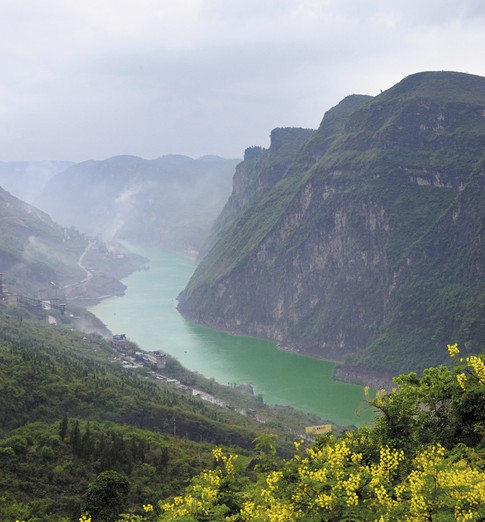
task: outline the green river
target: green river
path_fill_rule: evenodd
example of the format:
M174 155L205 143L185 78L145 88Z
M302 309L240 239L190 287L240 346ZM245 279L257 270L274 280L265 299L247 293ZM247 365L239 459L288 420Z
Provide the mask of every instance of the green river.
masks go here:
M278 350L274 343L253 338L235 336L196 326L186 321L176 310L176 297L186 284L195 267L193 262L179 254L157 248L136 246L133 250L149 259L148 270L139 270L122 281L128 286L125 296L109 298L89 309L104 322L113 333L124 333L144 350L161 350L177 358L185 367L224 384L251 384L256 394L261 394L265 403L290 405L342 425L370 423L374 414L365 402L363 387L332 380L334 364Z

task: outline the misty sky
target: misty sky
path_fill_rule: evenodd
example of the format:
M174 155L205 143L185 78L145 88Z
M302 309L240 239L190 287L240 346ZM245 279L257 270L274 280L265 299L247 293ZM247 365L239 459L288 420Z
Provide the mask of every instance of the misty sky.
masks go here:
M485 0L0 0L0 161L61 159L75 161L104 158L120 154L133 154L149 159L172 153L198 157L207 153L241 158L245 148L252 145L268 146L270 129L280 126L318 127L324 112L351 93L376 95L412 73L425 70L455 70L485 76Z

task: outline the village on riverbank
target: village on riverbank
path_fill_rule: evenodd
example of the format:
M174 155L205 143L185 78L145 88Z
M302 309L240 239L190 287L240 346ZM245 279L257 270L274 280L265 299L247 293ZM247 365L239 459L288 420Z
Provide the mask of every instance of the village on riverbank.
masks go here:
M160 351L143 351L134 343L130 341L126 334L113 334L111 343L115 361L119 362L123 368L133 370L146 370L147 376L171 386L178 390L191 396L232 411L244 416L248 416L265 425L270 420L253 408L242 407L221 399L199 387L185 383L166 374L163 370L167 368L167 362L171 356ZM318 436L333 431L333 425L328 423L304 427L304 431L294 433L294 435L305 440L311 441ZM238 395L254 397L254 391L251 385L243 384L232 387Z

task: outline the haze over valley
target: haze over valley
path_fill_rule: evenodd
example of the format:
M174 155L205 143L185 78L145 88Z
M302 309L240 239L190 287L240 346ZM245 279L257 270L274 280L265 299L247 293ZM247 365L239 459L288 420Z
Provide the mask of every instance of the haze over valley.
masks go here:
M179 310L192 322L227 332L265 338L278 343L281 348L339 362L339 374L344 378L371 385L377 376L389 378L398 371L418 371L447 359L441 347L454 338L471 353L479 353L485 330L483 313L484 256L480 225L483 221L483 179L485 80L478 76L449 72L427 72L411 75L378 96L348 96L325 114L319 129L281 128L272 130L270 148L248 147L242 161L206 155L196 160L183 156L165 156L153 161L127 155L82 163L2 164L5 179L11 166L11 177L37 177L35 201L65 227L56 226L47 215L3 193L6 213L3 264L7 283L25 291L26 285L20 274L31 274L39 287L55 282L62 297L87 302L123 292L123 286L115 281L137 266L136 256L120 271L113 266L130 258L124 247L109 242L123 240L177 251L200 261L192 279L179 295ZM9 239L21 221L15 240Z
M300 0L225 2L218 0L65 2L0 2L0 413L0 522L252 522L485 520L485 8L482 0L367 2L355 0Z

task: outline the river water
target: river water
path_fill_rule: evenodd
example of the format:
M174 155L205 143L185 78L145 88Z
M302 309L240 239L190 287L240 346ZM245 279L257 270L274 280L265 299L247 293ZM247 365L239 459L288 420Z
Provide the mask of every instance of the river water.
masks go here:
M124 333L145 351L160 350L174 356L185 367L224 384L252 384L255 394L261 394L265 403L290 405L342 425L370 423L374 413L366 404L362 387L332 380L334 364L278 350L275 344L264 340L235 336L196 326L185 320L176 310L176 296L185 287L196 265L190 260L177 253L152 247L138 246L132 250L150 259L145 268L132 274L122 281L128 286L124 296L109 298L89 309L104 322L113 333Z

